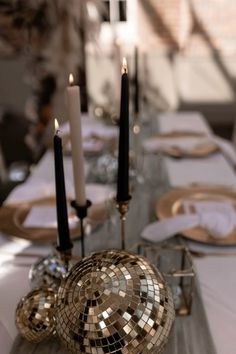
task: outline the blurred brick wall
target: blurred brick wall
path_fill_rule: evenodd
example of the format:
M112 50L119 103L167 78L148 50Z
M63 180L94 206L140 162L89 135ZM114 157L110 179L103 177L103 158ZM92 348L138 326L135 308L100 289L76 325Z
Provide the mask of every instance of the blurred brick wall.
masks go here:
M236 0L138 0L138 21L137 25L141 40L150 45L155 45L162 49L181 49L190 54L196 55L201 55L209 52L209 44L215 49L225 56L231 56L236 55Z

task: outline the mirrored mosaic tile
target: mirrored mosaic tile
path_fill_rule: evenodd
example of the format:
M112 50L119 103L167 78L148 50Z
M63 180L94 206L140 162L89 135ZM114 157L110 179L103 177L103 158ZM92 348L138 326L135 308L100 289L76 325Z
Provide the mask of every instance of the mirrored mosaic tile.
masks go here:
M55 290L59 288L62 279L66 274L67 272L63 261L59 259L59 257L55 254L51 254L41 258L35 263L31 267L29 273L29 280L31 288L33 289L44 286L49 287Z
M54 316L56 296L55 292L51 289L45 288L40 288L32 291L26 296L21 299L17 306L15 315L15 319L16 325L19 331L24 338L31 342L39 343L43 340L47 339L53 335L55 331L55 321Z
M62 281L58 294L56 316L56 328L59 336L66 346L69 352L76 352L92 354L113 353L156 353L161 353L167 341L175 315L171 293L160 272L142 256L119 250L113 250L95 253L79 262L71 269L66 278ZM153 291L147 291L150 286Z

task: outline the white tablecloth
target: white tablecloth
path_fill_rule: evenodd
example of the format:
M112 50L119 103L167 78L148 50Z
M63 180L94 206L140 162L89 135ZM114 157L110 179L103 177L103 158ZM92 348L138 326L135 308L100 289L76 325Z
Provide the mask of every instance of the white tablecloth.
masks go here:
M217 350L217 354L235 354L236 303L235 299L236 295L236 279L235 275L236 263L236 257L222 257L209 256L201 259L195 259L195 264L199 279L205 307L211 331ZM13 258L13 254L18 253L23 250L29 254L39 254L43 255L48 253L50 248L46 245L39 245L35 246L27 241L16 239L9 240L0 235L0 332L1 354L9 354L12 344L17 333L14 322L14 314L16 305L22 295L28 294L29 286L27 278L30 265L37 258L31 257L16 257L13 262L9 263ZM190 160L173 160L166 158L166 162L167 172L172 185L183 184L190 182L212 182L212 178L216 173L218 179L213 179L214 183L224 183L236 185L236 178L233 171L224 159L220 153L206 159ZM206 125L203 118L196 114L188 114L186 113L181 116L171 114L169 119L167 115L160 117L160 129L163 131L168 131L168 125L172 131L173 126L193 128L210 129ZM52 155L49 151L45 156L35 170L30 179L30 184L33 180L52 179L53 175ZM68 159L68 164L66 170L70 171L71 167ZM206 175L207 167L210 163L211 168ZM71 180L71 176L67 176L67 180ZM205 174L204 180L201 178ZM214 169L214 173L210 172Z
M181 159L165 158L165 166L169 179L170 185L174 187L179 186L185 186L193 183L206 184L210 183L220 185L226 185L231 187L236 188L236 177L232 167L228 163L225 158L221 153L216 153L211 156L202 159L196 158Z
M236 266L236 256L222 256L218 257L213 255L202 258L195 258L194 262L197 272L206 312L211 332L216 348L218 354L236 354L235 336L236 322L236 278L235 274ZM232 168L224 158L220 152L206 158L176 160L169 158L164 158L167 174L171 185L174 186L184 185L197 182L206 184L213 183L226 185L236 187L236 176ZM198 113L194 112L174 113L160 115L158 119L160 131L165 132L176 130L194 130L209 133L210 129L203 117ZM204 245L200 248L204 251Z
M216 348L217 354L235 354L236 352L235 336L236 322L236 304L235 300L236 294L236 279L235 275L236 263L236 256L224 257L209 256L202 258L195 258L194 262L200 282L200 286L209 325Z
M159 131L165 133L167 133L171 131L195 131L203 133L211 133L211 130L201 113L197 112L180 112L176 113L173 112L169 113L164 113L159 115L158 117Z
M209 183L216 184L221 184L234 187L236 188L236 177L233 169L229 164L225 157L220 152L211 155L211 156L203 158L187 158L181 159L165 158L165 165L169 180L171 186L183 186L187 184L196 183L205 184ZM179 113L169 113L161 114L158 118L159 132L164 133L175 131L190 131L201 132L207 134L211 134L211 129L201 114L196 112L183 112Z

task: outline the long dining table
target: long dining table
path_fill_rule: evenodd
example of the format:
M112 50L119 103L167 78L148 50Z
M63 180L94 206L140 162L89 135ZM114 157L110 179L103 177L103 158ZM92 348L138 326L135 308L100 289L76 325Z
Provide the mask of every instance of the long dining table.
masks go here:
M236 256L226 254L227 249L222 255L207 254L208 247L199 245L205 252L204 257L193 257L194 264L197 276L197 291L193 300L193 313L189 316L177 318L165 354L235 354L236 350L235 338L236 318L236 279L234 271L236 267ZM141 241L140 235L144 227L155 219L155 204L160 196L171 188L178 186L184 186L194 183L205 184L210 183L230 186L236 189L236 176L234 170L222 153L219 151L207 157L201 158L175 159L165 156L149 156L148 167L151 171L140 169L141 178L133 176L132 198L126 224L126 248L131 249L136 243ZM49 345L36 345L30 344L20 338L16 329L14 319L16 306L20 298L28 293L30 289L28 278L30 266L41 256L49 254L53 249L52 242L33 242L0 233L0 330L1 354L16 353L64 353L63 349L58 345L58 341L54 341ZM95 230L87 234L85 240L85 247L87 255L94 251L110 248L120 248L120 231L119 216L111 199L108 204L109 211L108 216ZM197 112L159 114L152 118L152 128L162 133L178 129L194 130L209 134L211 130L202 115ZM53 151L48 150L25 183L25 187L29 186L35 188L41 183L53 183ZM64 159L66 178L68 189L73 184L72 175L71 158L67 155ZM90 177L89 169L94 166L95 158L91 158L86 161L86 172L88 182ZM73 254L80 254L80 240L75 240Z

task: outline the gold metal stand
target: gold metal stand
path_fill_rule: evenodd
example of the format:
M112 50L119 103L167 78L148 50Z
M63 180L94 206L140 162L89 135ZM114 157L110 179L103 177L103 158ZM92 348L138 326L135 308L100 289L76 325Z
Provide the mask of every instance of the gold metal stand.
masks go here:
M121 233L120 231L121 239L121 249L124 250L125 250L125 227L126 215L129 209L129 205L130 199L126 201L119 201L115 200L116 202L116 207L120 214L121 228Z
M88 209L92 204L90 200L86 200L86 204L83 206L78 205L76 201L74 199L71 203L71 206L75 209L77 216L80 221L80 228L81 246L81 257L84 258L85 254L84 234L84 226L83 221L87 216L87 211Z
M134 117L133 122L132 130L134 134L135 135L136 135L140 134L141 130L141 127L139 121L139 115L138 113L134 113Z
M69 270L69 264L72 258L72 248L64 251L59 251L61 250L57 249L60 260L64 263L66 271L68 272Z
M140 178L139 158L140 148L140 142L141 126L140 122L139 113L133 113L134 115L132 127L133 139L133 149L129 151L132 152L133 166L135 173L136 179L139 183L141 179Z

